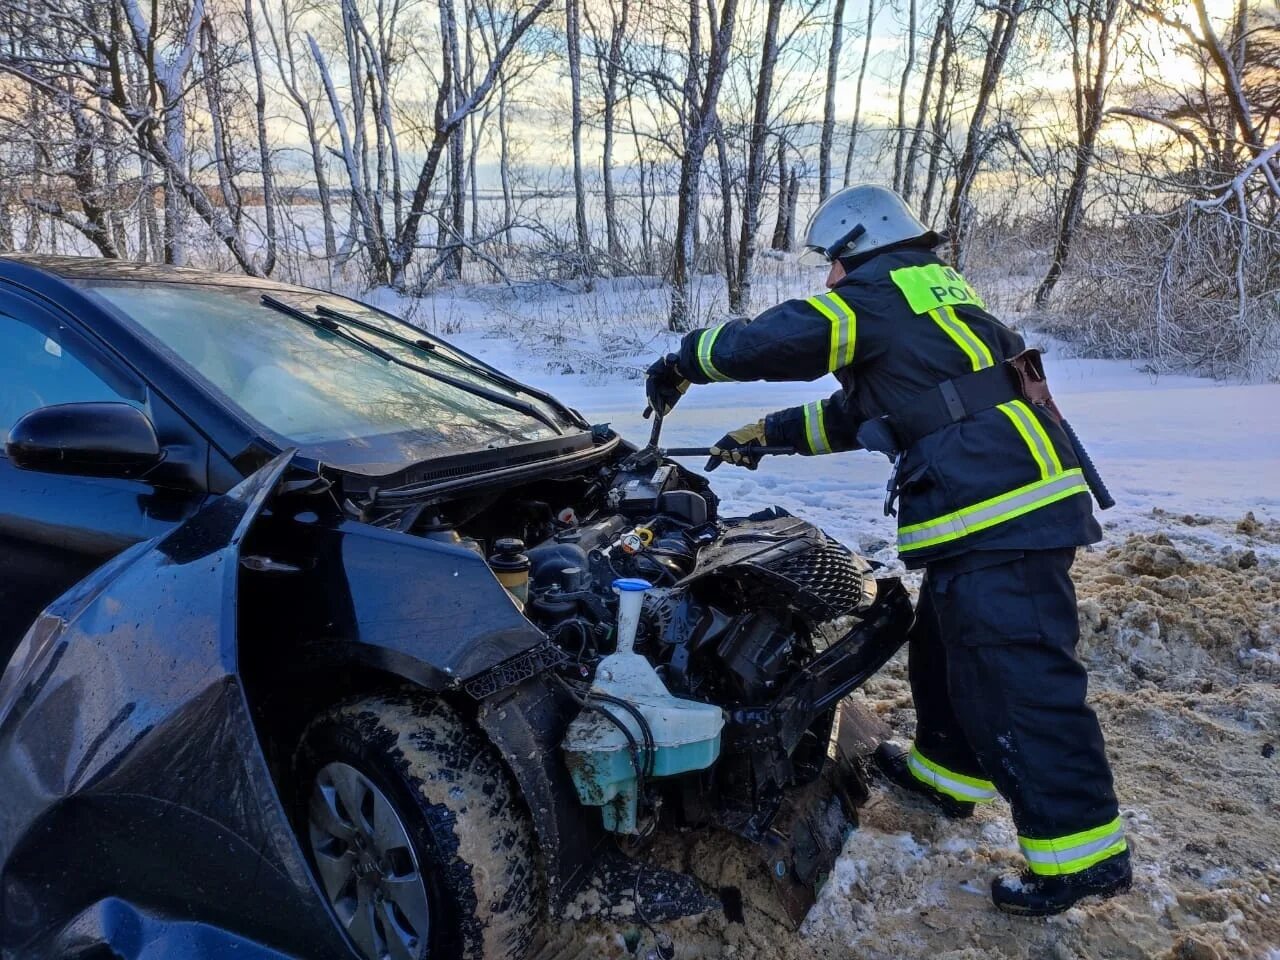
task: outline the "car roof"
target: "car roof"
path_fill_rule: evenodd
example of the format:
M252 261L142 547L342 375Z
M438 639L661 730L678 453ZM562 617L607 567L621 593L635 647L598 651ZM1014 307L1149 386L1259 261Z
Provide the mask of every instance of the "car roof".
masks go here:
M29 267L66 280L84 279L131 280L162 282L216 284L245 287L302 290L299 286L242 274L119 259L92 257L6 253L0 256L0 265L7 261Z

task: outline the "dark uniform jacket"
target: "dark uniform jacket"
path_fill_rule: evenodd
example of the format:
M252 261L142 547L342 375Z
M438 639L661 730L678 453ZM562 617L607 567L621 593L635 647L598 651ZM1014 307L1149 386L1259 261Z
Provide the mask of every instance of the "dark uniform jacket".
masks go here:
M806 455L858 449L857 430L864 420L892 413L913 397L947 380L1000 363L1024 350L1023 339L987 313L980 298L959 273L941 263L931 250L919 247L888 250L857 265L828 293L780 304L752 320L736 320L684 336L679 355L679 370L695 383L729 380L814 380L832 372L842 387L829 398L767 416L767 443L793 446ZM917 567L974 550L1026 550L1076 546L1098 541L1102 534L1093 516L1091 497L1065 433L1052 419L1024 400L1012 399L923 436L903 454L899 467L899 553L908 566Z

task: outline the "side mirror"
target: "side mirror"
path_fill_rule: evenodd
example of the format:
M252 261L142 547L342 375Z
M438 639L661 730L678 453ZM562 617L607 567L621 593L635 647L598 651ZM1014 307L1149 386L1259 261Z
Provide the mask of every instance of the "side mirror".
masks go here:
M10 430L4 451L18 468L54 473L123 478L137 477L162 461L163 457L154 426L146 414L138 408L120 402L78 402L52 405L32 410L17 420Z

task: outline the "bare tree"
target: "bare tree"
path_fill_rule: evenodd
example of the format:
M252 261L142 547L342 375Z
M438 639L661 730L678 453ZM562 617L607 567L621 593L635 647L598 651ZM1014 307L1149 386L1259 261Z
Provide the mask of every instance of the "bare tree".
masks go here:
M753 116L747 140L748 157L742 204L740 240L738 246L736 270L729 269L728 297L730 310L736 313L745 313L751 301L752 276L756 251L756 240L759 224L759 209L764 186L766 140L769 133L769 118L775 69L778 53L778 32L783 0L767 0L766 17L755 95Z
M1086 184L1093 161L1096 142L1105 117L1106 98L1113 69L1120 18L1126 7L1122 0L1065 0L1062 23L1071 47L1073 86L1072 113L1076 135L1073 164L1058 220L1054 249L1048 270L1034 294L1036 306L1044 306L1064 269L1083 212Z
M301 120L306 139L321 217L324 257L331 262L336 257L337 243L330 183L325 166L325 151L316 114L316 97L305 88L304 65L296 48L299 31L298 20L300 11L293 0L259 0L263 23L270 41L270 54L275 72Z
M835 95L839 72L843 35L843 23L846 0L834 0L831 18L831 38L827 61L826 88L819 148L819 201L825 200L830 193L832 176L831 161L835 122Z
M341 154L352 189L353 207L363 234L373 280L405 288L407 270L418 247L422 220L430 211L433 184L448 150L449 174L445 213L436 215L442 236L434 269L444 266L455 275L460 271L460 256L466 241L462 224L462 132L467 118L485 103L510 57L539 16L549 8L552 0L534 0L507 13L490 6L477 11L473 28L489 33L487 62L476 67L473 81L464 75L458 47L459 25L454 0L438 0L438 34L441 56L431 124L423 131L423 156L406 209L402 209L402 178L397 114L391 109L392 91L388 80L386 47L373 42L351 0L343 0L343 33L348 73L353 79L350 92L350 123L327 57L314 36L307 38L323 80L339 135ZM361 159L365 154L364 109L360 78L367 76L374 81L378 108L368 116L377 134L377 145L388 152L379 158L377 170L390 172L378 182L369 183ZM379 30L390 44L396 19L388 13L378 18ZM389 198L394 210L390 229L383 217L383 198Z
M275 205L276 201L272 159L267 130L267 99L263 66L255 20L253 0L244 0L244 14L255 84L254 110L264 211L264 231L265 253L261 271L269 277L275 268L277 256L277 229Z
M867 16L863 39L863 47L855 90L854 112L850 127L849 139L846 151L843 182L847 186L851 180L853 162L859 133L863 99L863 88L871 51L872 34L877 12L876 0L867 0Z
M583 115L582 104L581 39L581 17L580 0L566 0L565 9L567 54L571 91L571 134L574 192L574 207L577 242L578 272L589 280L591 273L590 240L587 223L586 194L583 171L582 142Z
M955 184L948 210L947 227L950 236L953 261L960 267L964 262L964 234L966 206L975 177L991 144L991 131L985 127L990 106L999 84L1021 21L1028 9L1031 0L1009 0L994 10L990 32L986 38L986 54L978 83L976 98L969 121L963 150L955 168Z
M796 215L800 193L800 178L798 170L793 165L784 179L780 178L778 212L771 244L773 250L788 252L794 249L796 222Z
M916 50L917 14L917 0L908 0L907 47L907 55L899 85L897 108L897 123L895 133L895 141L893 182L895 190L902 190L906 134L906 115L907 93L915 63Z
M225 209L205 192L193 173L188 144L187 96L205 14L204 0L194 0L189 8L157 7L146 13L136 0L118 0L104 8L78 0L16 0L27 19L28 51L0 56L0 70L20 79L33 92L69 100L126 132L136 147L163 177L164 210L163 247L165 261L179 264L187 259L185 227L187 210L194 211L245 272L257 274L259 269L245 239ZM79 42L70 48L63 40L63 29L73 31Z
M609 21L607 40L602 40L602 30L596 26L590 8L584 8L583 16L596 39L596 66L599 80L602 115L603 137L601 156L601 171L608 254L616 269L623 257L623 252L618 217L614 164L614 155L618 121L618 104L622 63L630 18L630 0L609 0L607 6Z
M904 162L901 185L903 196L909 201L914 192L916 168L923 143L934 79L939 65L940 52L951 28L950 21L953 14L954 0L941 0L940 6L927 56L922 89L918 100L916 120ZM944 97L945 91L939 86L938 97Z
M702 51L702 15L700 0L688 0L689 24L687 65L682 91L682 114L684 141L677 191L677 222L671 273L671 301L669 324L672 330L685 330L690 320L691 278L694 254L694 233L698 215L701 177L705 151L717 125L717 107L721 85L727 69L737 9L737 0L722 0L718 15L713 0L706 0L710 41L704 63Z
M947 136L949 129L949 108L952 85L952 64L956 49L956 29L954 0L946 0L944 15L940 17L939 25L943 28L942 55L938 71L937 95L935 99L927 152L929 157L926 172L925 185L921 205L921 212L927 221L933 217L935 194L939 185L943 153L947 146Z

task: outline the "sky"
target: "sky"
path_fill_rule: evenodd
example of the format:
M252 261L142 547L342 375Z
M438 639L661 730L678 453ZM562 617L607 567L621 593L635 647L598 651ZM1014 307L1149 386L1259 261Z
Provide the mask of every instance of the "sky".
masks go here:
M512 128L518 167L539 186L563 189L569 160L568 127L569 82L562 60L555 59L535 67L513 92ZM1017 118L1032 138L1051 139L1070 129L1071 62L1061 44L1053 48L1042 41L1047 23L1023 31L1023 46L1029 56L1003 84L1001 101L1017 105ZM863 90L862 123L864 130L884 129L896 119L898 78L905 62L905 12L882 0L872 31L871 55ZM1114 85L1116 98L1130 102L1143 71L1158 63L1159 81L1177 88L1195 80L1196 64L1181 51L1174 31L1149 17L1137 19L1121 49ZM790 58L781 62L774 100L777 112L785 103L799 103L791 118L815 124L820 121L830 25L819 16L803 29ZM843 67L837 85L837 166L843 166L843 142L853 115L858 66L862 53L867 0L847 4ZM287 178L291 169L304 179L308 165L300 125L280 120L274 125L282 144L292 148L280 158ZM490 117L477 169L481 190L499 189L495 118ZM907 114L913 117L934 15L934 3L922 0L915 76ZM596 178L603 134L592 117L599 106L588 99L589 126L583 133L589 181ZM722 114L732 122L736 104L749 102L750 74L742 67L722 96ZM760 34L762 0L745 0L740 42L748 44ZM397 90L420 89L419 102L429 96L434 83L420 67L401 67L417 76L405 75ZM620 133L614 150L623 181L635 160L631 135ZM875 137L867 136L854 169L874 173ZM1118 145L1132 142L1132 131L1128 124L1112 124L1103 136ZM557 47L563 42L557 22L547 20L538 42ZM410 167L421 157L411 136L402 135L401 149ZM1233 0L1207 0L1210 13L1219 18L1230 14ZM1195 16L1190 3L1171 3L1164 9L1185 19ZM958 121L972 97L972 86L960 96ZM971 76L981 64L970 61L966 70ZM1157 139L1166 135L1154 128L1146 134ZM431 51L419 49L422 60L430 62ZM340 59L330 51L337 77ZM655 129L649 119L640 120L647 131ZM1257 0L1260 7L1276 0ZM784 35L793 24L783 24ZM329 115L326 103L320 115Z

